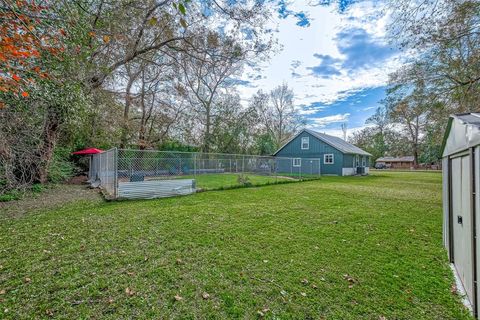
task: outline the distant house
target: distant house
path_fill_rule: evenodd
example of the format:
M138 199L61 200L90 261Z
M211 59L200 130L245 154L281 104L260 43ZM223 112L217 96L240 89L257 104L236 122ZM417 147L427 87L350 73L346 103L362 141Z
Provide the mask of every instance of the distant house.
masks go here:
M403 157L382 157L377 159L376 162L376 166L374 167L380 168L384 165L384 168L398 168L409 169L413 167L414 165L414 157L412 156L405 156Z
M295 158L293 160L293 167L305 167L308 171L313 162L307 158L316 158L320 159L318 165L321 174L345 176L359 174L368 174L368 170L371 154L347 142L340 138L317 132L304 128L274 153L274 156Z

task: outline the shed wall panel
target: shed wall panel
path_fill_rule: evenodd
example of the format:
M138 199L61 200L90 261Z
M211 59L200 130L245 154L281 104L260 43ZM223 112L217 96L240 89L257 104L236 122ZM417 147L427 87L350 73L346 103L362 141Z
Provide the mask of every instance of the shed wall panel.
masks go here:
M473 302L473 277L472 234L473 230L472 226L470 201L471 193L471 188L470 181L471 177L470 162L470 157L468 155L452 159L452 172L456 174L452 174L452 208L454 220L453 226L454 248L454 262L457 272L464 287L470 302ZM460 223L460 217L462 220Z
M442 159L442 186L443 208L443 233L443 244L447 251L450 260L449 239L449 174L448 161L450 160L446 157Z
M480 231L480 219L479 215L480 211L480 167L480 145L475 148L475 155L474 170L475 196L474 200L475 212L475 218L476 236L477 234L476 241L476 253L475 251L476 259L476 268L477 282L480 275L480 265L479 261L480 253L480 238L478 235ZM476 296L477 300L476 303L477 309L480 305L480 287L477 283L477 289ZM477 313L478 315L478 308Z

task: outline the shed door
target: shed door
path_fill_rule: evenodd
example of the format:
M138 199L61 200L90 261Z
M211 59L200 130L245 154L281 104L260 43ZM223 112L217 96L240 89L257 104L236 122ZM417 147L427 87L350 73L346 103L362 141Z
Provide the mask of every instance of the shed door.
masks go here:
M452 159L452 209L453 227L454 255L454 263L458 274L466 291L469 300L473 303L473 267L472 244L473 229L472 228L471 205L470 198L471 196L470 155L465 156Z

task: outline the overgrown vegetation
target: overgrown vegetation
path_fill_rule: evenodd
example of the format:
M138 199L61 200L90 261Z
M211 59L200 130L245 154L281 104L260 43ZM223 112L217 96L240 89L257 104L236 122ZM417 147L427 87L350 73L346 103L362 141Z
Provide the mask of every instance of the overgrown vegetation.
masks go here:
M0 65L4 72L0 78L0 193L28 188L32 184L59 180L73 170L64 162L69 160L68 153L78 148L119 146L123 148L191 150L237 153L269 153L301 123L293 104L293 91L284 84L257 99L247 108L242 107L235 80L246 65L266 60L276 47L273 30L264 27L274 8L257 1L192 1L186 0L150 1L49 1L41 4L30 0L5 1L0 8L0 18L5 22L0 29Z
M381 173L365 177L326 177L316 181L215 192L206 192L184 197L145 201L111 202L79 202L14 218L2 216L0 226L0 270L1 317L7 319L55 317L60 318L97 317L109 319L128 318L252 318L264 316L268 318L385 319L472 319L452 289L453 279L442 244L441 227L441 175L436 173Z

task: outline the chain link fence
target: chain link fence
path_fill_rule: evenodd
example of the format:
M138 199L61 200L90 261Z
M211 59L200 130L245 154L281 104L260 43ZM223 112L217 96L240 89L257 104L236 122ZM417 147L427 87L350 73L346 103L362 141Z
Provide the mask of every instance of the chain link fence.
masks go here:
M112 149L103 153L93 156L91 164L91 179L102 187L112 198L153 198L189 194L201 190L221 189L230 187L278 183L280 181L313 179L320 177L320 158L293 158L230 154L143 150L122 150Z
M89 182L95 187L99 187L103 188L110 197L117 198L118 183L117 178L117 157L118 153L116 147L107 151L97 154L92 155L90 159L89 178Z

